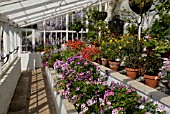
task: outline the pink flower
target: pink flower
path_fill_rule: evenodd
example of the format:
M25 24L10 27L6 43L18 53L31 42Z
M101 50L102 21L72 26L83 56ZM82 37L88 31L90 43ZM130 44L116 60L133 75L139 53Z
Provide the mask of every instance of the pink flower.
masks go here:
M118 114L118 110L117 109L113 109L112 112L112 114Z
M91 106L93 103L94 102L90 99L86 102L88 106Z
M110 100L109 102L108 100L107 105L110 106L111 104Z

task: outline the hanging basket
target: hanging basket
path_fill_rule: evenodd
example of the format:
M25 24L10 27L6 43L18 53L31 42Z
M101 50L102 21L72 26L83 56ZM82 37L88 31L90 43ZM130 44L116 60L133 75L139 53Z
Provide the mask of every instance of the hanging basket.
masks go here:
M100 20L104 21L105 20L107 16L107 12L97 12L94 14L94 18L98 21Z
M148 11L151 7L153 3L153 0L129 0L129 5L132 11L136 13L137 14L142 14Z

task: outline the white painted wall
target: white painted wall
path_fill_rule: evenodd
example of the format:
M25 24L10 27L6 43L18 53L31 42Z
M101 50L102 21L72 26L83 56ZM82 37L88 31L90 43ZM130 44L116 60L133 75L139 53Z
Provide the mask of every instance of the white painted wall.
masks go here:
M21 70L27 70L34 69L34 67L35 65L35 68L39 68L42 67L41 60L41 55L43 54L39 53L34 53L28 52L26 53L22 53L20 54L21 60ZM35 60L35 64L34 62Z
M14 63L13 63L9 69L5 74L0 80L0 114L6 114L8 110L11 100L14 94L15 89L21 74L21 59L19 58L18 57Z

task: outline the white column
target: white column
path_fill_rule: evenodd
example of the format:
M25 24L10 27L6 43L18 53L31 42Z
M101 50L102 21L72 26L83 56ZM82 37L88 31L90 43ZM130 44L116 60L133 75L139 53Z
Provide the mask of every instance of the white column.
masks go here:
M1 55L2 57L1 50L1 42L3 29L3 23L0 22L0 75L1 73L2 66L1 59Z
M72 41L74 41L74 33L72 32ZM72 24L73 24L73 14L72 14ZM72 30L72 31L74 31Z
M14 47L16 50L17 46L17 41L16 43L17 39L17 28L14 28Z
M66 14L66 41L68 41L68 35L69 23L69 14Z
M13 52L10 56L10 60L13 60L14 59L14 48L15 50L14 45L14 27L12 26L11 25L9 29L9 33L10 43L9 41L10 48L10 52Z
M43 36L44 40L44 47L46 43L46 30L44 28L44 38Z
M9 54L10 49L9 42L9 24L5 23L4 24L3 38L3 50L4 48L3 52L4 51L3 55L6 56L8 54ZM6 62L6 59L5 60Z
M89 23L88 20L86 20L86 25L87 27ZM86 28L86 32L90 31L88 30L90 29ZM89 6L87 9L87 12L89 12ZM87 14L86 17L87 18Z
M81 21L83 24L83 8L81 11ZM81 30L81 36L80 40L82 41L83 35L83 27Z
M18 41L17 39L18 43L17 43L19 48L18 53L19 57L22 52L22 38L21 29L18 29Z
M99 0L99 11L101 12L102 11L102 7L101 0Z
M105 6L105 11L106 13L108 9L108 5L106 1Z
M35 29L33 29L32 32L32 48L35 53Z

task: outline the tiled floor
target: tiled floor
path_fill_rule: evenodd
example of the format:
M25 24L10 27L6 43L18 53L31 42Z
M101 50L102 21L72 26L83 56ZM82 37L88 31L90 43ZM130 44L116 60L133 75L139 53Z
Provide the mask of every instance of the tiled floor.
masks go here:
M25 71L23 72L19 81L13 98L10 105L9 109L8 114L56 114L55 108L52 99L50 92L50 90L48 86L46 77L43 69L40 68L35 70Z

